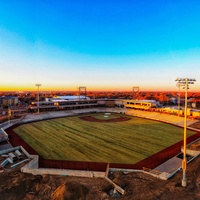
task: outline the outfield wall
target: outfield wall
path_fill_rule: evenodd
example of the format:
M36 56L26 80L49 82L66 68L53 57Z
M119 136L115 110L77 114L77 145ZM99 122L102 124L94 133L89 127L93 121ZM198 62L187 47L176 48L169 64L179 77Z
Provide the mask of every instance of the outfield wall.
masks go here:
M94 162L90 162L74 161L57 160L53 160L41 159L39 161L39 167L44 168L50 168L63 169L80 170L97 171L104 172L106 171L107 163Z

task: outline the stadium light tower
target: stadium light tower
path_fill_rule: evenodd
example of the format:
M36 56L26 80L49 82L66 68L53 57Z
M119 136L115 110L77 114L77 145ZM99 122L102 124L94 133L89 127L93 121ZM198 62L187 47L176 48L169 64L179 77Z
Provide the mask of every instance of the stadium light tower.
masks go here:
M180 116L180 87L183 86L180 82L176 82L178 83L176 84L179 89L178 98L178 116Z
M38 106L37 104L38 110L38 115L39 113L39 88L41 85L42 84L37 84L34 86L38 87L38 95L37 93L38 101Z
M137 100L135 99L136 97L139 98L139 86L133 86L133 100Z
M195 79L185 78L178 78L174 81L177 81L177 85L179 83L181 87L182 85L184 90L185 88L185 102L184 119L184 138L183 155L182 165L183 173L182 186L185 187L187 186L186 173L186 167L187 163L186 156L186 136L187 132L186 134L187 128L187 95L189 87L189 84L194 84L195 80L196 81Z

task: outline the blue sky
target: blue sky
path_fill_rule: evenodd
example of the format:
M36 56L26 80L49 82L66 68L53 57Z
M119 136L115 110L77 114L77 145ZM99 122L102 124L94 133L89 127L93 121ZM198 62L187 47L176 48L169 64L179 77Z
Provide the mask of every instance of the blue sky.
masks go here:
M176 84L174 80L178 77L196 78L197 82L190 88L195 91L198 91L200 86L200 17L199 13L200 7L200 2L196 0L192 1L176 0L157 1L103 0L66 0L61 1L45 0L41 1L37 0L14 0L10 1L0 0L0 91L5 90L36 90L35 83L42 83L41 90L76 90L78 86L86 86L88 90L106 90L131 91L133 86L139 86L141 90L176 90Z

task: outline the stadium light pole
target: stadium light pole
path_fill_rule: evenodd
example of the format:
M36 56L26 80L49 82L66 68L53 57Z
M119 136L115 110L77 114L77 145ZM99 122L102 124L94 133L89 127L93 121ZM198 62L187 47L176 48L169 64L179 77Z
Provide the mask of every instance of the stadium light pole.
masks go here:
M11 116L12 115L10 107L8 107L8 124L10 124Z
M37 104L38 108L38 115L39 113L39 88L41 85L42 84L37 84L34 86L38 87L38 95L37 93L38 100L38 106Z
M138 100L139 99L139 86L133 86L133 100L135 100L135 93L137 93L138 94L137 98L138 96Z
M187 186L186 171L187 160L186 159L186 143L187 127L187 95L189 87L189 84L195 84L193 83L197 80L194 79L184 78L177 78L175 81L180 84L181 87L182 85L184 90L185 88L185 102L184 119L184 138L183 155L182 165L183 173L182 186L185 187Z
M177 82L177 87L179 88L178 99L178 116L180 116L180 88L182 84L179 82Z

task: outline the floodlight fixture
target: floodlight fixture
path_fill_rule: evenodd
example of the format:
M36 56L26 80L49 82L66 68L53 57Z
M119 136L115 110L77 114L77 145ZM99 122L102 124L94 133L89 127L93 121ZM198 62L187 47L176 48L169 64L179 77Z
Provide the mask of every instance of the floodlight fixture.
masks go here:
M82 94L84 94L84 99L86 99L86 86L80 86L78 87L79 91L79 101L80 99Z
M178 99L178 118L180 115L180 87L182 86L181 83L177 82L176 86L179 88Z
M135 97L139 98L139 86L133 86L133 100L136 100Z

